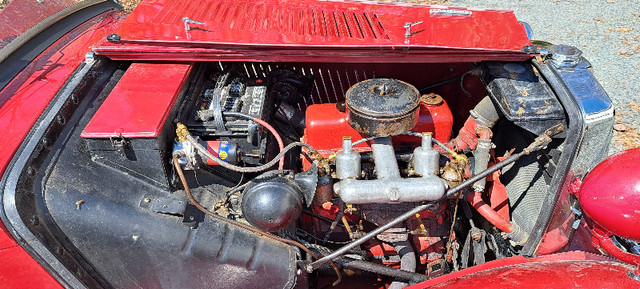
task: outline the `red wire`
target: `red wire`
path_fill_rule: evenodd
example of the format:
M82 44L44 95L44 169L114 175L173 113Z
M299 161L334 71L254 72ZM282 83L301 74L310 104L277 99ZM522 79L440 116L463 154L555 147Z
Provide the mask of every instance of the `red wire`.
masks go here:
M266 122L261 119L257 118L253 118L252 120L257 123L268 129L274 137L275 137L279 147L280 152L283 151L284 147L283 142L277 131L270 125ZM284 166L284 157L280 159L278 167L279 170L282 170Z

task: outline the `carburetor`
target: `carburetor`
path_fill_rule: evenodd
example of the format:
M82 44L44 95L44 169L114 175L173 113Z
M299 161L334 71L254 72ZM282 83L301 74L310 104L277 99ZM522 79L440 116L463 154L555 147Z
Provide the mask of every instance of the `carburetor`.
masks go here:
M371 146L377 179L363 180L358 179L361 172L361 158L359 153L354 151L351 137L343 138L342 151L336 155L336 177L341 180L334 185L334 191L345 203L356 204L415 202L436 200L442 197L447 187L447 183L437 176L439 169L439 152L433 148L431 133L422 134L422 144L414 150L411 163L418 178L402 178L390 136L402 134L412 129L417 120L417 110L419 103L419 94L417 89L409 84L395 79L370 79L356 84L347 91L345 101L348 114L348 122L355 130L377 137Z
M336 173L340 181L334 185L335 192L345 203L356 204L415 202L436 200L442 197L447 187L447 183L437 176L439 169L439 152L433 148L431 134L424 134L422 141L422 145L414 150L412 163L414 170L420 177L416 178L402 178L400 172L390 137L378 137L372 146L374 162L377 173L377 179L371 180L358 180L357 178L360 174L360 155L352 150L352 143L350 138L344 138L343 143L343 151L336 156Z

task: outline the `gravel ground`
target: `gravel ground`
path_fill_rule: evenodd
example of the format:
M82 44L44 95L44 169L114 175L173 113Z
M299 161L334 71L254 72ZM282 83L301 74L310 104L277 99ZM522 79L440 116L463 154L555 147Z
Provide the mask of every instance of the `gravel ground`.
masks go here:
M587 59L592 63L593 72L613 101L616 108L616 122L614 138L610 146L610 154L627 148L640 147L640 0L518 0L514 1L486 0L450 0L445 4L449 6L487 8L500 8L513 10L519 20L529 23L534 31L534 39L544 40L556 44L568 44L580 48Z

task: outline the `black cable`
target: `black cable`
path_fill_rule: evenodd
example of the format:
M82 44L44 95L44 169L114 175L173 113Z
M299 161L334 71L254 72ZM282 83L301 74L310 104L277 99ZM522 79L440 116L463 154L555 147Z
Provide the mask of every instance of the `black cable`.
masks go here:
M311 211L303 209L302 212L310 215L314 217L324 221L331 224L332 220L323 216L316 214ZM339 222L338 226L344 227L344 225L340 223Z
M335 229L339 222L343 217L344 216L345 204L340 199L339 201L339 211L334 219L331 224L329 229L327 231L322 241L325 244Z
M254 167L241 167L233 165L221 160L216 156L211 153L194 139L191 135L187 135L186 140L192 144L197 150L205 156L211 159L218 164L223 167L230 170L243 173L255 173L264 171L269 169L279 162L279 160L285 156L287 152L297 146L302 146L308 149L314 153L320 155L313 147L308 144L301 142L297 142L291 143L283 148L283 150L275 156L272 160L265 164L260 166Z
M419 89L419 91L421 94L426 92L436 87L451 83L452 83L462 78L464 74L463 75L457 76L440 82L433 84L427 86Z

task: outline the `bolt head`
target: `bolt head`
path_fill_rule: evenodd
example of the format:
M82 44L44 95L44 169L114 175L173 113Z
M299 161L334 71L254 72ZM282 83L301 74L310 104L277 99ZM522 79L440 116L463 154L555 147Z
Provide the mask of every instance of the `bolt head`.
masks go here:
M305 266L305 268L308 273L312 273L314 270L313 266L310 264L309 264Z
M396 188L390 188L387 193L388 195L388 199L392 201L398 201L400 198L400 193L398 189Z

